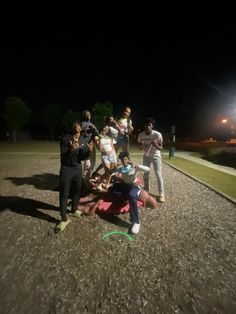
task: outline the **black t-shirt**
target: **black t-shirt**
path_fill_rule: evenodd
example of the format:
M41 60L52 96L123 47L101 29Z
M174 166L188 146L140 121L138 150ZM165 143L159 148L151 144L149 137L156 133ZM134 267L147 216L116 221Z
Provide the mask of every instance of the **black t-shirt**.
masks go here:
M73 136L68 134L61 137L60 145L61 159L61 165L67 166L70 167L78 167L81 163L81 161L87 159L89 156L90 152L85 142L84 144L80 137L79 144L79 148L72 150L71 149L70 141L74 140L73 139Z

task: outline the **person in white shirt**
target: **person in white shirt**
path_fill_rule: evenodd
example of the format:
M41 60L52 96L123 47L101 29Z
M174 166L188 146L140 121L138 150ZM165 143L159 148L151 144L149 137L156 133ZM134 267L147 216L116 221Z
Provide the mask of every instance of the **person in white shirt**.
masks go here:
M138 180L137 173L141 171L147 173L145 172L149 172L150 168L146 166L140 165L136 165L130 161L129 154L126 152L122 152L119 154L119 158L123 164L119 166L118 165L117 170L121 177L117 178L118 182L114 183L109 189L109 192L116 196L118 201L119 199L129 200L130 210L130 219L132 226L131 233L136 234L139 232L140 226L140 222L139 218L137 201L142 190L140 184L140 180Z
M114 146L116 145L117 141L117 139L119 131L120 130L118 125L116 121L113 116L110 116L105 119L105 122L109 128L109 130L108 135L112 138Z
M152 162L153 166L157 180L158 189L159 195L159 201L163 203L164 201L165 203L164 185L162 173L162 162L161 151L163 148L163 138L161 133L155 130L156 124L154 119L150 117L145 119L144 126L144 131L139 133L138 138L139 148L144 150L143 159L143 165L150 167ZM149 176L149 172L144 175L144 189L148 191L150 187Z

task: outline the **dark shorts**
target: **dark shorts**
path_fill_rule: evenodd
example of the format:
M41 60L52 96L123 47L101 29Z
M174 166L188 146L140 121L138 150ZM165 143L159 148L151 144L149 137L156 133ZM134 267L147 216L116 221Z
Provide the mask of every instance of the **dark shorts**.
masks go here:
M129 139L128 135L123 135L125 136L118 136L117 139L116 146L121 147L119 146L126 145L128 144L128 139Z

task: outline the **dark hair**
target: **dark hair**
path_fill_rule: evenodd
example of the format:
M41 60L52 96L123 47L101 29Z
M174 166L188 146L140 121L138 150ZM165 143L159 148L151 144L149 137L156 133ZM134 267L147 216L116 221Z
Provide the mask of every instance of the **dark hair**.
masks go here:
M74 120L71 122L71 126L74 127L75 127L76 124L79 124L81 127L81 123L80 120Z
M132 111L130 106L124 106L123 109L124 112L126 109L129 109L130 113Z
M72 120L70 126L70 133L73 133L75 130L77 124L79 124L81 127L81 122L78 120Z
M89 114L91 118L91 112L88 110L84 110L82 113L82 114L84 121L90 121L88 120L88 116Z
M127 152L120 152L118 156L119 159L122 160L126 157L130 158L129 155L129 153Z
M104 127L107 127L109 132L109 125L107 123L103 123L100 130L100 134L102 132Z
M147 124L152 123L154 129L156 127L156 123L154 119L151 117L146 117L144 121L144 125Z

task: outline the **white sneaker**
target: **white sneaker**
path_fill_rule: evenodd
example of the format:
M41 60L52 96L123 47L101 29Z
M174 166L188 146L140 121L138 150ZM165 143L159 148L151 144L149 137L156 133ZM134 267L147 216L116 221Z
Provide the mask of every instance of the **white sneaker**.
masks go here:
M164 194L160 194L159 201L162 203L166 202L165 201L165 195Z
M138 233L140 229L140 223L134 223L131 230L131 233L135 234L139 234Z

